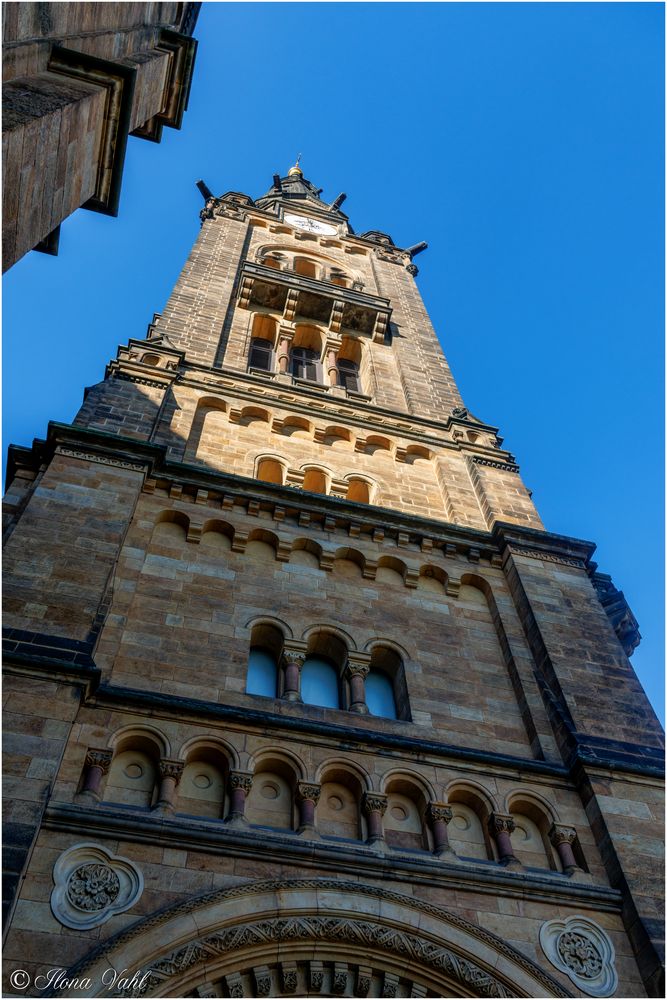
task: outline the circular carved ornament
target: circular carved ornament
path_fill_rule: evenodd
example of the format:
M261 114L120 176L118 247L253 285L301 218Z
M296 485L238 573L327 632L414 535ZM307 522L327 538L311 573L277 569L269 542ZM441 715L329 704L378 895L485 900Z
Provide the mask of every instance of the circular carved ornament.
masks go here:
M557 940L556 948L561 959L576 975L586 979L595 979L600 974L603 964L602 956L592 940L579 933L570 931L561 933Z
M616 990L618 979L614 964L615 956L614 947L606 932L590 919L582 917L572 917L565 920L551 920L542 925L540 932L540 944L551 964L566 974L581 991L591 996L600 997L611 996Z
M51 910L58 921L65 926L79 930L86 930L104 923L116 914L126 911L136 903L143 890L143 877L139 869L128 859L114 855L100 845L92 843L81 843L67 850L59 857L54 866L53 875L55 886L51 895Z
M67 899L77 908L86 911L94 911L104 909L115 901L120 891L120 881L117 874L108 865L91 863L80 866L70 876L67 883Z

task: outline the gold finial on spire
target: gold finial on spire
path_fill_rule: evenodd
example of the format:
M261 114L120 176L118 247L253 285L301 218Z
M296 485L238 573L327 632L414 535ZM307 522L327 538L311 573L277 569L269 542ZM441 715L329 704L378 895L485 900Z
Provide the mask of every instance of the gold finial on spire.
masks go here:
M299 153L296 162L294 166L290 168L288 172L288 176L293 176L297 175L299 176L303 176L303 173L299 165L302 153Z

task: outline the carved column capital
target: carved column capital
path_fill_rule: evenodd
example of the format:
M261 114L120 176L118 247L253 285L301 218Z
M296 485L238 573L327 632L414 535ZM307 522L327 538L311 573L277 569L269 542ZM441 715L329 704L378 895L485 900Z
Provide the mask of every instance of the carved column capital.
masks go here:
M312 783L305 781L297 781L297 796L300 801L309 800L316 804L318 803L321 792L321 786L318 784Z
M509 815L497 813L492 813L489 817L488 822L489 830L495 838L500 834L505 834L510 835L515 829L515 823L513 817Z
M107 774L109 770L113 756L113 750L104 748L105 749L89 748L86 753L85 762L85 766L98 768L102 774Z
M174 780L177 785L180 780L184 769L184 762L164 758L159 761L159 771L161 778L169 778Z
M346 674L348 677L359 676L365 679L367 676L370 670L369 664L349 659L346 666Z
M229 784L231 789L241 789L247 794L250 792L253 780L253 775L249 772L231 771L229 775Z
M448 805L433 801L428 803L427 814L428 818L433 822L442 821L447 825L451 820L453 815L452 810Z
M307 657L307 653L303 651L283 650L283 659L286 665L289 664L295 664L300 670Z
M378 813L382 817L386 811L388 800L386 795L382 794L365 792L363 799L363 806L364 812L368 815L373 812Z
M554 823L549 831L549 839L552 845L557 848L560 844L572 844L576 838L577 834L575 828L570 826Z

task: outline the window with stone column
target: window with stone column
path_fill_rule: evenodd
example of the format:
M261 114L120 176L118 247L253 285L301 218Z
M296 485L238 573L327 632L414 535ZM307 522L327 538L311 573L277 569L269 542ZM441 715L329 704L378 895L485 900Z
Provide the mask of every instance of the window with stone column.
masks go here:
M246 693L273 698L277 697L279 692L279 666L282 654L284 637L277 627L270 624L261 623L254 626L252 630L246 681Z

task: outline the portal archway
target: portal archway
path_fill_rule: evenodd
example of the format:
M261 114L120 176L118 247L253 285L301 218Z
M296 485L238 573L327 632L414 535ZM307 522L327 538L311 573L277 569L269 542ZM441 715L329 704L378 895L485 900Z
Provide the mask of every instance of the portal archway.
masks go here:
M543 970L498 937L433 904L377 887L351 882L315 878L256 882L216 891L180 903L142 921L108 941L68 973L68 977L86 977L92 981L90 996L111 995L100 979L105 970L140 969L149 975L134 996L184 997L193 995L226 996L368 996L375 995L440 997L567 997L572 995ZM59 994L76 996L76 990Z

